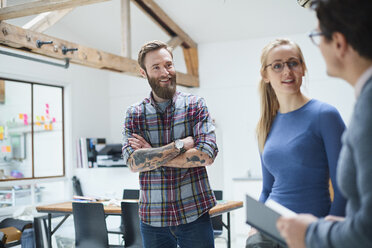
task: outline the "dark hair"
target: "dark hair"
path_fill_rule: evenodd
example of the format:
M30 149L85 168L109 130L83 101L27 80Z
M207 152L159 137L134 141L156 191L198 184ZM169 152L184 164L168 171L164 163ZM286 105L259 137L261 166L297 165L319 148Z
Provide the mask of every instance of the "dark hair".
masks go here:
M144 64L145 58L147 53L152 51L157 50L164 48L169 52L173 59L173 55L167 44L161 41L155 40L153 41L151 41L144 44L141 48L138 55L138 63L142 69L146 71L146 68Z
M372 59L372 0L313 0L312 7L316 12L319 22L320 31L322 31L326 40L332 40L332 34L335 32L339 32L344 35L348 43L358 52L360 56L370 59Z

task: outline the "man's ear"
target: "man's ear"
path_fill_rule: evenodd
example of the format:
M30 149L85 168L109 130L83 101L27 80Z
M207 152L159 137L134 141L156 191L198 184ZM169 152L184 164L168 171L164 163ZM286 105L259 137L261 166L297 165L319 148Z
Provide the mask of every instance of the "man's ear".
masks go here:
M140 68L140 72L143 78L144 77L146 80L147 76L147 75L144 69Z
M334 32L332 35L332 39L334 42L334 47L336 54L337 57L342 58L344 57L348 50L348 47L349 45L345 37L342 33L338 32Z

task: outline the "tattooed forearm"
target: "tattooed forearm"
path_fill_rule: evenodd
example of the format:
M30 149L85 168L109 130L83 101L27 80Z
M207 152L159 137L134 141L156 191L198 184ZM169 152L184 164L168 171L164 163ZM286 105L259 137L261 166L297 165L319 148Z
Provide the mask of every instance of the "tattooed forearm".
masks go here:
M198 156L196 155L193 156L189 158L190 157L186 157L187 162L195 162L195 163L199 162L200 164L204 164L205 162L205 160L204 159L200 160L202 159Z
M179 155L179 151L174 147L174 143L171 143L165 146L157 148L149 148L136 150L130 157L128 160L130 168L133 172L146 171L152 170L162 166Z
M175 158L164 165L162 166L181 168L187 168L198 167L207 166L213 163L213 160L205 153L198 150L194 148L192 148L185 153Z

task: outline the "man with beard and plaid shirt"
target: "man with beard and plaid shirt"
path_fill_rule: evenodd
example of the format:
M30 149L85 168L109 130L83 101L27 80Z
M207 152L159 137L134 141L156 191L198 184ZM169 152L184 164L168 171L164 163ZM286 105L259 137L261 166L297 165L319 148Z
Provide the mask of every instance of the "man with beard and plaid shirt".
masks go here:
M123 157L127 164L133 172L139 172L140 192L139 210L141 231L144 247L156 248L177 247L185 248L214 247L213 231L208 211L217 204L214 195L209 183L206 167L212 164L218 152L215 135L215 129L204 99L197 96L176 91L176 73L173 62L173 55L165 43L158 41L151 41L142 46L138 56L141 74L147 79L152 89L150 96L138 104L130 106L127 111L123 131Z

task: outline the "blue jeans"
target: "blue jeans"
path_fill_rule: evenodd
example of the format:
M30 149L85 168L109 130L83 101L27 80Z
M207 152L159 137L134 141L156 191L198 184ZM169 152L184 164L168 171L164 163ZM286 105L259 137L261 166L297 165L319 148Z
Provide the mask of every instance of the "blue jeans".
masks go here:
M141 233L143 241L144 248L176 248L178 244L180 248L214 248L214 241L213 230L210 218L208 211L193 222L186 224L182 224L177 226L163 227L157 227L151 226L142 222L140 223Z

